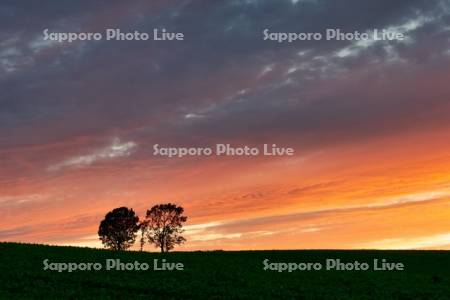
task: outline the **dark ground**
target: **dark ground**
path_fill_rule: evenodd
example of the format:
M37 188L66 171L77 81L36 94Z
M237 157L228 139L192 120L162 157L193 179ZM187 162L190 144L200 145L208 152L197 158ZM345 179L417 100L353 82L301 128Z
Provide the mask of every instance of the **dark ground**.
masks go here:
M251 251L229 252L223 251L201 252L176 252L167 254L130 252L117 252L84 248L4 243L0 243L0 299L12 299L95 298L196 299L450 299L450 251L337 251L333 250L283 251ZM268 259L272 262L319 262L324 264L328 258L338 258L344 262L368 262L372 266L373 258L386 259L390 262L402 262L405 266L405 271L298 271L290 272L264 271L263 260ZM45 258L52 262L99 262L103 266L101 271L75 271L71 273L43 270ZM118 258L123 262L146 262L152 267L147 271L105 271L105 259ZM185 271L152 271L154 258L160 259L164 258L169 262L180 262L184 264Z

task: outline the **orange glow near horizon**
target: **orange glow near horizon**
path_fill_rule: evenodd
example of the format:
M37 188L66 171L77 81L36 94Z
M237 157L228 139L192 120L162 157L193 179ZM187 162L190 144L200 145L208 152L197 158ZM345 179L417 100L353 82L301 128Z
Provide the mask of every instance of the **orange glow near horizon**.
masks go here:
M141 217L153 204L170 201L183 205L189 218L186 228L187 243L178 250L335 248L344 249L366 248L389 249L450 249L450 146L447 142L450 136L446 130L430 133L396 136L369 141L364 144L352 144L305 153L298 149L299 155L278 160L256 159L223 163L216 158L185 165L178 169L169 168L159 173L158 179L151 180L151 167L144 161L121 171L121 176L109 175L108 168L81 168L55 178L42 190L42 184L26 182L11 187L7 194L12 198L24 200L10 203L0 221L2 230L11 232L11 237L3 240L13 241L101 247L96 235L98 224L106 212L117 206L125 205L134 208Z

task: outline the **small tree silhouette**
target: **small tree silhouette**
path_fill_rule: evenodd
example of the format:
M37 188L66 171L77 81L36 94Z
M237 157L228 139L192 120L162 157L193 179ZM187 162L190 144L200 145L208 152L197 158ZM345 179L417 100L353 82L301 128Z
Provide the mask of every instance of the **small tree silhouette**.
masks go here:
M144 220L139 223L140 231L140 236L141 234L140 241L140 250L142 253L145 243L145 236L147 231L148 225L148 221Z
M170 203L166 204L161 204L153 206L150 210L147 210L146 218L147 224L146 231L146 235L149 242L155 245L155 247L160 249L163 253L173 249L175 245L183 244L187 240L180 234L184 232L182 228L183 224L187 221L187 217L182 215L184 211L183 207Z
M134 242L136 237L136 233L140 228L139 223L139 219L133 210L126 207L119 207L107 213L104 220L101 221L98 232L99 238L105 246L115 250L124 250L129 248Z

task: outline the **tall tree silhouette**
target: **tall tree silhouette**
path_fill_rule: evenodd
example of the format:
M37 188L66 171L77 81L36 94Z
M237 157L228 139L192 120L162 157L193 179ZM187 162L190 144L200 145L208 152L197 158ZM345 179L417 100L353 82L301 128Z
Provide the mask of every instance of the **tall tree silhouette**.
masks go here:
M146 229L148 241L153 244L163 252L167 252L173 249L175 245L183 244L186 240L181 234L185 231L182 229L183 223L187 222L187 217L183 215L184 209L180 206L170 203L165 204L154 205L150 210L147 210L146 218L147 224L147 229Z
M114 250L124 250L129 248L134 242L136 238L136 232L140 229L138 217L133 210L126 207L120 207L108 212L103 220L101 221L98 232L99 237L103 244L107 247Z

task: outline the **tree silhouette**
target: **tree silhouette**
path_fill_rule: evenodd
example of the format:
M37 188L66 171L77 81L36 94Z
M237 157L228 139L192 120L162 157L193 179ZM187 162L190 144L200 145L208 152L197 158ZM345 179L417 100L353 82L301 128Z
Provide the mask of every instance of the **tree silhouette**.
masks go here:
M103 244L113 250L124 250L129 248L134 242L136 238L136 233L139 229L139 219L133 210L126 207L120 207L108 212L103 220L101 221L98 232L99 237Z
M150 210L147 210L146 218L147 224L146 233L147 231L147 238L150 243L154 244L156 248L159 248L163 253L173 249L175 245L183 244L187 240L180 235L184 230L182 229L183 223L187 221L187 217L182 215L184 211L183 207L170 203L165 204L154 205Z
M148 221L146 220L144 220L139 223L140 235L141 235L140 240L140 250L142 253L145 243L145 236L147 231L148 225Z

